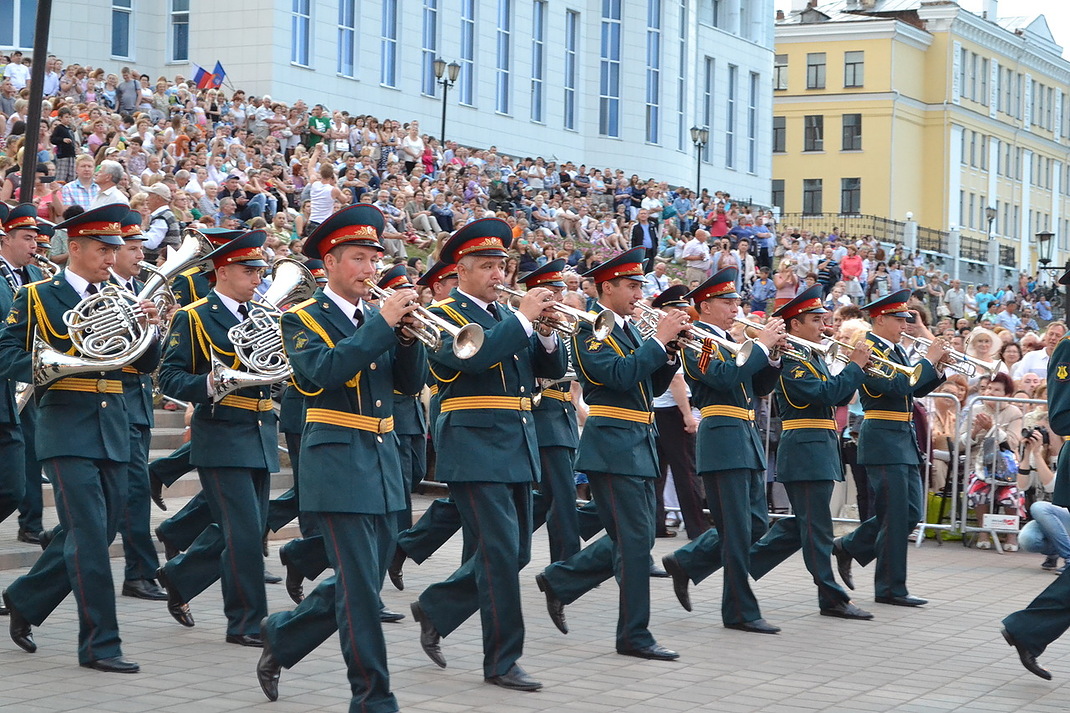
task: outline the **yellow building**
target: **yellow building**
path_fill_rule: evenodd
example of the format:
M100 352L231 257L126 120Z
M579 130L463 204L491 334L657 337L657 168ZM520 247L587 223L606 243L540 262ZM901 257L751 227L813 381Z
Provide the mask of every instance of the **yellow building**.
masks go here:
M944 266L972 282L994 279L1004 283L1036 267L1035 234L1046 229L1056 234L1055 264L1062 264L1070 254L1070 99L1070 68L1043 17L997 19L996 1L988 0L982 17L948 0L841 0L821 5L814 1L777 20L774 80L773 199L789 225L795 221L811 227L851 226L852 215L857 225L893 223L884 238L919 235L914 246L951 263Z

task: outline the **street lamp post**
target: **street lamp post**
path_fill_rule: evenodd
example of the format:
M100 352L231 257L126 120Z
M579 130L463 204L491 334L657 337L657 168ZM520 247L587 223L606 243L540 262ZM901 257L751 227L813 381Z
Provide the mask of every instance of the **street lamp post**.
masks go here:
M993 246L994 257L992 260L992 269L991 280L993 289L995 289L997 284L997 275L999 260L999 246L993 242L993 230L995 221L997 217L997 209L993 207L985 207L985 215L988 226L988 235L989 245Z
M1070 258L1068 258L1066 265L1061 267L1057 266L1050 266L1052 259L1052 255L1054 248L1054 234L1049 231L1041 231L1035 235L1038 246L1038 254L1039 270L1057 270L1063 272L1070 272ZM1064 285L1064 319L1070 318L1070 285ZM1056 278L1055 284L1059 284Z
M701 191L701 174L702 152L708 142L709 136L709 131L707 127L692 126L690 130L691 139L697 150L696 155L696 189L695 194L697 199Z
M460 66L456 61L447 64L442 58L436 58L433 63L433 70L437 83L443 86L442 95L442 104L440 142L444 151L446 142L445 137L447 102L447 97L448 91L455 83L459 74Z

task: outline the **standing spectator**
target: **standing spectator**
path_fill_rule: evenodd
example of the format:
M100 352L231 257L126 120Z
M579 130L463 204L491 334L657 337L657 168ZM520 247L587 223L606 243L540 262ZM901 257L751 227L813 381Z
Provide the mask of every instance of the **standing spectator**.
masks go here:
M167 246L177 249L181 241L181 227L170 206L172 194L168 186L162 183L157 183L147 188L147 205L150 212L148 227L145 233L145 241L144 245L145 261L154 264L159 254Z
M63 186L62 193L63 204L67 206L76 205L80 206L84 209L89 209L93 204L95 198L100 191L100 187L93 181L94 171L94 160L89 156L82 155L76 159L74 167L75 175L74 179Z
M995 321L996 325L1004 327L1013 334L1016 332L1020 325L1021 319L1017 314L1018 304L1014 301L1009 301L1004 305L1003 309L997 316Z
M112 160L106 160L101 162L94 179L99 191L93 200L91 208L95 208L105 205L120 203L129 205L129 199L117 185L124 180L125 173L121 164Z
M965 314L966 304L966 292L961 286L961 281L958 279L952 279L950 287L944 295L944 303L948 310L950 317L955 320L962 318Z
M140 99L140 83L134 76L130 67L123 67L121 71L122 81L116 88L116 98L118 111L122 114L132 114L137 106Z
M657 247L659 243L659 235L658 226L650 220L649 212L640 208L636 214L637 222L632 228L630 247L643 247L647 253L644 265L644 271L649 272L653 270Z
M846 285L846 293L851 299L857 303L864 297L864 291L860 282L862 271L862 259L858 254L857 248L853 245L848 245L846 255L842 260L840 264L840 269Z
M710 234L705 230L699 229L685 245L681 256L686 265L685 278L689 284L693 279L702 282L707 278L711 264L711 259L709 247L706 242Z
M760 311L765 312L770 311L767 309L769 300L774 298L777 290L774 282L770 277L770 271L768 267L763 266L758 269L758 275L751 285L751 292L750 303L752 312Z
M78 147L76 134L74 132L75 117L70 107L65 106L60 109L58 114L59 120L55 125L50 137L50 142L55 147L56 180L65 184L74 178L74 163Z
M1032 373L1046 380L1048 373L1048 367L1050 358L1059 342L1067 332L1066 325L1062 322L1057 321L1049 323L1043 335L1043 349L1025 353L1022 357L1013 374L1014 378L1020 378L1026 373Z
M989 305L996 300L996 295L990 292L988 284L981 284L975 296L977 307L977 314L979 318L988 312Z
M737 243L737 248L734 252L739 269L737 277L737 291L746 297L750 292L750 286L757 276L755 256L750 251L750 241L746 239L742 239Z
M817 264L818 283L822 285L823 295L826 298L835 284L839 281L841 275L838 262L834 258L832 245L826 245L823 251L823 255L819 260Z
M793 264L790 259L785 258L781 262L778 270L773 280L776 289L775 294L774 310L778 309L793 299L799 291L799 287L800 281L793 268Z
M11 55L11 62L4 69L3 76L10 81L13 87L16 91L20 90L27 86L30 78L30 68L23 63L23 55L21 51L16 50Z
M645 275L643 287L643 295L644 299L651 300L659 295L669 287L670 281L666 274L666 264L661 262L657 262L653 270Z
M421 163L425 148L424 142L419 133L419 123L414 121L408 125L408 130L406 134L401 140L400 145L405 173L409 175L418 164Z
M311 149L327 139L328 132L330 127L330 118L324 115L324 107L320 104L316 104L313 108L308 120L306 142L306 147Z

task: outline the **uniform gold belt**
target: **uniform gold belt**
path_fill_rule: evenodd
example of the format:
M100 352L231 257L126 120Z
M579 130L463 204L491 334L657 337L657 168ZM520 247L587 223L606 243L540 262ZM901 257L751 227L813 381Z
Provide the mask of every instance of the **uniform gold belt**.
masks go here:
M469 396L467 397L456 397L443 400L440 408L441 412L447 412L461 410L474 410L493 409L523 411L530 411L532 407L530 398L522 397L490 396Z
M256 399L249 397L244 397L232 394L227 394L219 403L223 405L250 411L261 412L265 412L273 410L274 406L271 399Z
M649 411L642 411L618 407L603 405L590 405L588 409L589 416L595 416L611 418L639 423L650 424L654 422L654 414Z
M571 392L567 392L555 389L545 389L541 391L543 397L571 403L572 399L573 401Z
M82 378L78 377L65 377L48 385L48 390L57 390L93 393L104 393L119 394L123 393L122 382L118 380Z
M913 412L886 411L882 410L872 410L864 412L864 420L881 420L903 422L909 422L913 420Z
M836 422L832 419L787 419L782 421L782 430L811 429L819 429L837 431L837 427Z
M344 427L380 434L388 433L394 429L394 420L393 416L386 418L379 418L320 408L308 408L306 414L306 421L312 423L320 423Z
M744 420L754 420L755 416L755 411L733 406L725 405L710 405L700 409L700 413L703 418L717 416L741 419Z

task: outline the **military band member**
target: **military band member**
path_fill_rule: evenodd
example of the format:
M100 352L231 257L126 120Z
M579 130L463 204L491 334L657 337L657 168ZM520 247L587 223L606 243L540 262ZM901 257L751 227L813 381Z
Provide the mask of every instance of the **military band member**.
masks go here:
M801 548L804 562L818 589L818 602L821 615L850 619L873 619L872 615L852 603L849 596L835 580L831 560L833 525L830 502L835 483L844 480L834 408L849 402L861 384L870 355L869 347L861 341L848 356L852 359L834 376L823 358L817 353L787 353L783 356L782 370L774 392L782 422L782 433L778 448L776 480L785 488L794 516L777 519L769 530L750 550L750 574L758 580ZM824 314L829 313L822 305L822 287L818 285L804 291L772 314L784 321L788 334L813 343L821 343Z
M399 710L390 688L385 643L379 621L378 594L396 535L397 514L404 506L404 489L397 440L393 431L393 390L411 392L422 385L427 364L423 345L395 330L417 305L415 291L401 287L377 308L368 304L366 280L373 279L384 219L374 206L354 205L339 211L318 226L305 243L306 255L323 258L329 284L283 315L283 332L297 387L307 398L306 425L302 440L301 506L304 511L314 513L327 544L327 554L335 574L324 581L292 612L275 613L264 622L265 648L256 672L267 698L277 699L279 670L293 666L337 629L352 691L350 710L387 713Z
M927 600L909 595L906 583L908 537L921 518L921 482L918 467L922 462L913 425L913 400L925 396L945 381L936 368L946 353L941 339L935 339L920 364L921 376L914 385L906 374L897 372L893 379L866 374L859 393L864 415L859 437L858 462L866 467L875 498L875 515L846 536L834 540L833 551L841 577L848 588L854 588L851 566L853 560L864 566L875 559L875 602L902 606L923 606ZM877 356L905 367L911 367L899 342L911 316L907 310L909 290L903 289L862 307L871 315L872 327L865 340Z
M497 286L503 282L506 250L512 239L511 228L502 220L490 218L473 221L456 232L442 248L441 260L456 263L459 283L449 298L431 308L437 315L459 326L474 323L486 330L482 348L470 359L460 359L452 351L452 338L446 337L440 350L429 355L433 374L441 386L440 414L433 432L438 452L437 479L448 484L467 533L474 541L474 554L447 581L430 586L412 606L414 617L421 625L421 647L437 665L445 667L439 638L450 634L477 610L481 612L485 681L507 688L532 692L542 687L519 666L524 637L520 598L519 571L530 559L531 487L539 478L538 447L530 400L536 377L558 379L565 373L567 356L556 337L536 334L531 323L549 307L550 291L537 287L525 294L516 311L497 303Z
M227 331L246 320L250 309L261 305L252 301L266 264L263 247L266 234L262 231L251 231L208 254L216 275L215 288L204 298L179 310L175 315L159 376L162 392L197 405L191 424L191 463L197 467L203 491L216 527L207 527L186 552L167 562L158 572L158 580L168 593L168 612L185 627L194 625L187 603L221 577L227 626L226 642L247 646L261 646L260 623L267 611L261 539L265 529L270 472L279 471L276 419L269 386L240 388L215 401L215 386L211 373L213 356L231 368L241 368Z
M644 341L630 319L636 304L642 297L644 248L633 248L585 274L596 281L599 301L594 310L610 309L616 317L612 334L602 341L595 337L589 324L581 321L580 331L573 339L573 355L589 412L579 444L576 469L587 474L597 509L607 534L565 561L552 564L535 578L545 595L551 619L564 634L568 631L562 608L613 576L619 584L619 609L615 647L619 654L647 659L674 660L679 654L658 644L649 630L650 594L650 551L655 539L655 500L654 487L659 471L654 439L652 399L665 391L678 367L675 339L687 323L685 312L668 312L659 322L654 337Z
M675 593L685 609L691 611L688 582L698 583L724 566L721 619L724 627L754 633L776 634L781 630L764 620L748 579L750 546L767 531L768 521L765 481L765 449L755 424L755 399L769 394L778 378L780 363L771 352L784 341L783 321L773 317L751 344L749 356L742 366L737 366L736 358L727 347L707 342L699 355L688 349L683 355L685 375L702 416L697 436L697 468L704 481L708 506L715 527L662 560L673 579ZM721 269L689 294L700 314L697 326L733 342L729 331L737 314L740 298L736 290L737 268Z
M129 423L119 372L105 371L65 377L37 387L40 408L38 425L42 433L63 435L37 441L37 453L54 488L60 525L50 543L29 573L16 580L2 595L9 610L9 629L12 640L30 654L36 650L31 627L40 625L71 591L75 596L79 621L79 665L109 672L135 673L139 665L122 657L108 548L115 536L125 500L127 463L131 457ZM32 284L19 291L0 337L0 376L31 383L31 365L35 334L61 353L73 349L62 315L84 299L98 293L109 278L117 247L122 245L120 222L129 210L125 205L109 205L82 213L58 226L69 232L69 266L50 280ZM160 355L156 341L133 365L141 371L151 371ZM153 329L157 312L150 301L141 301L144 328Z

